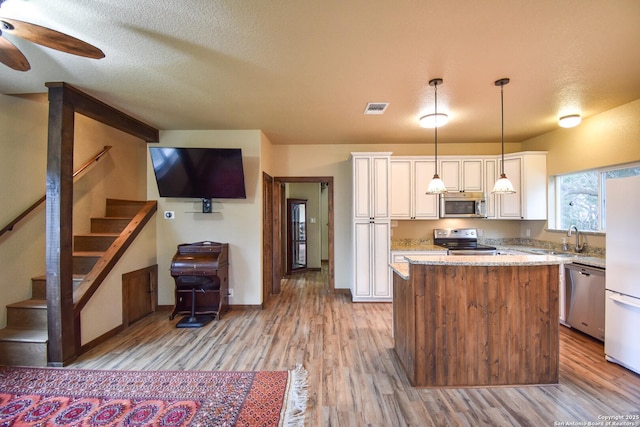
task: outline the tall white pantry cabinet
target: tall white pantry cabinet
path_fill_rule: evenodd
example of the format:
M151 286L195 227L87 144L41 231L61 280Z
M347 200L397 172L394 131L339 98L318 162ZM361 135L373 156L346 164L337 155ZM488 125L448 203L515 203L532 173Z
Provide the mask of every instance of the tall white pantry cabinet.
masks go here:
M354 302L373 301L392 301L389 268L390 242L389 176L390 152L362 153L352 153L353 186L352 229L353 237L354 277L352 285L352 298Z

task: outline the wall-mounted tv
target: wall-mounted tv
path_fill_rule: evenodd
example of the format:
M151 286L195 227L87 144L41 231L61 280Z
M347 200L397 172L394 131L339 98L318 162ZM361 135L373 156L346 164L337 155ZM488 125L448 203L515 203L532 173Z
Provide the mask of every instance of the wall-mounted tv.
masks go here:
M218 199L231 199L246 198L244 175L241 149L224 148L158 147L149 147L150 155L159 191L160 197Z

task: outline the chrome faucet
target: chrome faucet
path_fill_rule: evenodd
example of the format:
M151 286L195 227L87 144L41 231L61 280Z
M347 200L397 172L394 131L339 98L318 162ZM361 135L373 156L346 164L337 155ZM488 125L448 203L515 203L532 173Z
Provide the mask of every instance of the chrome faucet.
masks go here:
M579 253L583 251L586 244L583 241L583 244L580 244L580 233L576 225L571 225L568 230L567 235L570 238L572 234L572 230L575 230L575 237L576 239L574 251Z

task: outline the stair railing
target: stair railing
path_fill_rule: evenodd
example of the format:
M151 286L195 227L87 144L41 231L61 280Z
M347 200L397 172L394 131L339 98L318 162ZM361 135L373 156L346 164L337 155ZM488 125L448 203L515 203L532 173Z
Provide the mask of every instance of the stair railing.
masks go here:
M14 226L18 223L30 213L42 204L46 199L46 195L43 196L26 209L0 231L0 237L5 233L9 231L13 230ZM73 178L75 178L86 170L91 166L96 163L113 147L111 146L104 146L102 151L95 155L86 162L76 170L73 174Z

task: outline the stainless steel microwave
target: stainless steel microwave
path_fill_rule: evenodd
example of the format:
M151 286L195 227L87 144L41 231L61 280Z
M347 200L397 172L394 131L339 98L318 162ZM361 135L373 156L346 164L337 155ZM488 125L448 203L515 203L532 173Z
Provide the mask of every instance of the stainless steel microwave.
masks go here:
M478 192L449 192L443 194L440 200L440 218L452 217L475 218L487 218L487 198L486 193Z

